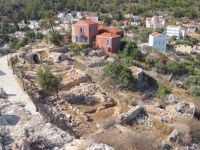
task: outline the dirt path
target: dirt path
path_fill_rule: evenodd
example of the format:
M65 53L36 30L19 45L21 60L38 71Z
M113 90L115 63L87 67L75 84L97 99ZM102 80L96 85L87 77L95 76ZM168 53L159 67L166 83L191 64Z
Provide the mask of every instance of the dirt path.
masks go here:
M3 87L3 88L8 95L8 100L14 103L18 103L22 104L25 108L33 114L37 114L36 109L29 96L24 91L21 87L18 81L17 82L17 77L14 75L13 75L12 71L8 65L7 62L7 56L4 56L0 58L0 86Z

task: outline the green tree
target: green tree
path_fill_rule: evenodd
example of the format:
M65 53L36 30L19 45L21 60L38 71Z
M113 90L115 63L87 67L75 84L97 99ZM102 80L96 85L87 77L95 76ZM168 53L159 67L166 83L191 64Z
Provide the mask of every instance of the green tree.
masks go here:
M48 28L50 27L54 33L55 31L53 25L54 25L55 17L53 11L45 11L43 14L44 23L47 28Z
M49 66L43 66L43 68L38 70L37 73L37 74L36 78L37 82L42 89L44 90L46 96L47 93L55 92L58 100L59 96L59 88L61 80L62 79L58 76L53 74L50 70Z
M140 52L137 48L137 44L134 42L128 41L125 47L124 48L123 52L125 56L126 57L130 57L136 60L141 60L142 55L141 50Z
M107 15L103 17L105 18L103 19L104 23L108 24L106 25L111 25L112 21L112 19L108 16Z
M132 87L135 82L135 79L132 74L131 70L121 65L119 65L115 63L109 63L104 70L103 75L103 77L108 77L115 82L116 85L119 85L123 87Z
M119 11L114 12L113 15L113 19L118 21L122 21L123 20L123 16L122 12L118 10Z
M27 30L25 33L26 38L28 38L28 41L31 43L35 41L36 35L34 31L32 30Z

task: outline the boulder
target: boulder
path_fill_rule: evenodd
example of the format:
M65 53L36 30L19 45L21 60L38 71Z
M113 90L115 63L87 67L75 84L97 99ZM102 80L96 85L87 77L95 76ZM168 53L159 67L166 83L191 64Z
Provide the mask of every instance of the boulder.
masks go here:
M119 122L119 123L124 124L124 123L128 123L132 122L132 121L137 119L138 115L144 112L144 108L138 105L135 107L134 107L125 114L120 115Z
M0 126L7 126L9 124L6 119L2 116L0 116Z
M172 150L172 146L167 143L168 142L162 141L161 146L161 150Z
M178 137L180 134L180 133L176 128L168 137L168 141L174 143L177 141Z

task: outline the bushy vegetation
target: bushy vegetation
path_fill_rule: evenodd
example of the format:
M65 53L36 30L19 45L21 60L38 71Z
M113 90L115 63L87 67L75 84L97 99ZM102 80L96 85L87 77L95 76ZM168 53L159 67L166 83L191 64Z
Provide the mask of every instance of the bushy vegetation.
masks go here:
M171 88L170 87L166 85L160 84L159 87L157 95L159 98L163 98L170 94L171 92Z
M197 44L198 43L198 39L196 38L190 37L186 37L183 39L179 39L181 40L176 41L176 44L184 45L188 46L192 46Z
M119 65L115 63L109 63L104 70L103 74L103 78L109 78L114 81L115 84L123 87L132 87L134 85L135 81L135 79L132 74L131 70L121 65Z
M70 51L73 52L78 53L84 50L85 49L90 47L90 45L80 45L82 46L76 45L71 45L70 47Z
M124 58L128 60L132 59L135 60L139 60L137 61L141 60L142 56L142 55L141 51L138 50L137 45L135 42L129 41L127 43L126 41L123 45L123 49L121 53L120 52L119 57Z
M191 73L195 72L194 71L194 67L193 69L190 65L187 64L187 65L183 62L174 61L170 60L168 60L166 56L161 56L158 58L156 58L152 56L146 56L145 58L145 62L147 66L151 67L155 67L156 68L158 73L166 74L173 73L173 75L181 76L186 74L190 72Z
M28 39L26 38L21 39L23 40L18 40L17 38L13 38L10 40L10 44L9 44L12 49L18 49L22 47L23 47L28 44Z
M58 98L59 87L60 85L61 78L59 76L55 75L50 71L50 67L48 66L43 66L43 68L39 69L37 72L37 74L36 79L39 86L44 90L46 96L47 93L56 92L57 98Z
M188 93L194 96L200 96L200 76L198 75L194 76L190 76L184 80L184 87L187 89Z
M50 42L55 45L60 45L63 39L62 35L59 34L59 32L51 32L49 38Z

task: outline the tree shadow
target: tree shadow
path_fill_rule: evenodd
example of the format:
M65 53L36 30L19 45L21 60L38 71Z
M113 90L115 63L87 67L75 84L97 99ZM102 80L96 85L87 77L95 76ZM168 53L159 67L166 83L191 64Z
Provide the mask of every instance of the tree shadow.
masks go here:
M4 76L7 75L7 74L1 71L0 72L0 76Z

